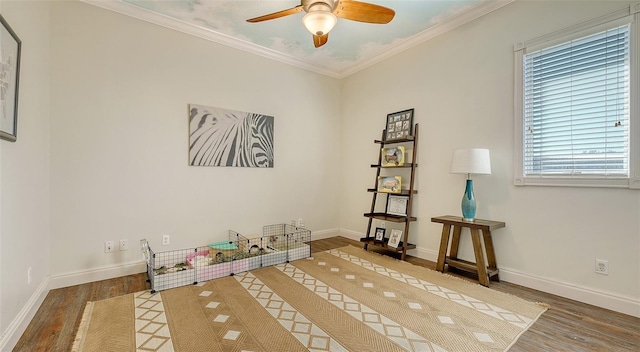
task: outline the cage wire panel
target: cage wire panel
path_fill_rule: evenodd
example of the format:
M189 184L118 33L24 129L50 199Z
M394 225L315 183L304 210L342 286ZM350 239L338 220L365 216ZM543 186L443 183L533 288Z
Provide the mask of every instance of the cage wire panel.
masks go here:
M228 241L230 242L220 242L197 248L196 256L189 262L196 270L198 282L207 281L218 278L231 275L231 268L233 257L233 253L237 248L237 244L234 242Z
M294 232L286 234L287 240L287 262L293 261L306 258L311 257L311 231L306 229L300 228L296 228Z
M232 274L239 273L259 268L262 266L262 255L264 252L262 245L262 241L261 237L248 238L231 229L229 232L229 241L236 241L238 245L238 249L234 252L232 266Z
M219 242L196 248L155 252L150 248L146 240L141 240L141 247L147 263L147 272L152 292L193 284L256 269L310 257L311 253L311 231L286 224L265 225L261 237L248 238L233 230L229 230L227 241Z
M267 225L263 227L263 233L262 242L264 250L264 253L262 257L262 265L263 267L275 265L287 262L287 245L286 230L289 225L281 224L277 224L273 225Z
M148 250L149 256L147 267L148 277L151 285L152 293L158 291L192 284L197 282L196 270L188 264L188 257L196 252L194 249L188 249L174 250L156 253L150 247Z

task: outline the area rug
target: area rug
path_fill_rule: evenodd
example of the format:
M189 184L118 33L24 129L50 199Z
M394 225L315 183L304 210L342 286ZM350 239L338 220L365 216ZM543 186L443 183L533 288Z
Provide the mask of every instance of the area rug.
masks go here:
M349 246L316 254L309 258L153 294L145 291L87 304L72 351L262 351L273 352L306 351L506 351L537 319L546 309L545 305L537 304L441 273Z

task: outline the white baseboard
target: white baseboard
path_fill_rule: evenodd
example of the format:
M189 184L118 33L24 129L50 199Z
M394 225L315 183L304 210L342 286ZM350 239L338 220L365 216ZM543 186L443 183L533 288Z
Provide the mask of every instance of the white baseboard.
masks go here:
M418 248L407 251L407 254L435 262L437 261L438 252L428 249L420 247L416 247ZM347 238L358 241L363 237L365 237L365 233L358 233L360 232L344 229L339 229L339 235Z
M516 270L500 267L500 280L541 291L599 307L637 317L640 317L640 299L631 297L627 297L614 293L596 290L569 283L561 282L547 278L538 277L520 272Z
M339 229L337 235L348 238L353 240L358 241L363 237L366 236L362 233L355 231L344 229Z
M596 306L634 316L640 317L640 299L632 297L627 297L613 293L601 291L547 278L538 277L512 269L500 267L501 280ZM35 309L36 311L49 289L53 289L145 272L146 268L145 261L139 261L73 272L52 276L45 286L39 289L38 297L31 299L31 305L26 306L25 318L36 302ZM341 236L358 241L365 234L355 231L337 228L311 232L313 240L329 238L336 236ZM408 252L411 255L435 262L437 261L437 251L425 248L419 247ZM3 335L1 342L5 340Z
M325 238L335 237L340 235L340 229L328 229L326 230L316 231L312 231L312 240L327 239Z
M51 276L51 281L50 288L54 289L103 280L129 275L146 272L146 263L142 260L132 262L77 271L60 274ZM339 229L327 229L329 230L312 231L312 240L323 239L333 237L340 235Z
M48 277L36 288L36 290L14 319L10 323L5 331L0 336L0 351L9 351L13 349L26 329L38 310L47 295L49 290L50 281Z
M507 268L500 267L500 278L501 280L543 292L556 295L584 303L607 309L636 317L640 317L640 299L632 297L627 297L609 292L601 291L555 280L547 278L538 277ZM431 261L437 262L438 251L419 247L408 252L407 253L414 256ZM339 232L341 236L354 240L358 240L366 235L359 232L340 228Z
M78 271L55 275L51 276L51 289L65 287L114 278L124 276L146 272L146 263L142 260L138 261L109 266L101 267Z

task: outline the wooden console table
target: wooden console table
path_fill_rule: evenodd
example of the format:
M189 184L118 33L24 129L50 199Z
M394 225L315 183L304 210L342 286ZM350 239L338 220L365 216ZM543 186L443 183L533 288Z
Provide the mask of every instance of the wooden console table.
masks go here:
M489 287L490 280L499 281L499 270L497 266L491 234L491 230L506 227L504 222L476 219L472 222L463 221L461 217L451 216L440 216L431 218L431 222L442 223L443 225L442 234L436 268L437 271L444 272L445 264L464 271L477 273L480 284ZM461 231L463 227L470 229L476 263L457 258ZM453 233L450 252L447 257L447 252L452 226L453 228ZM486 263L482 242L486 250Z

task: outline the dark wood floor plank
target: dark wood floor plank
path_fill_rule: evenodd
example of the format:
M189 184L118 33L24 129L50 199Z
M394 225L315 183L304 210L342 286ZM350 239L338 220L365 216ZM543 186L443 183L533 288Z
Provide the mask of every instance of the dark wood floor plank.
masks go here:
M491 288L503 292L534 302L547 303L550 307L530 329L522 335L510 350L512 352L546 352L555 351L590 352L599 351L640 352L640 318L633 317L506 282L492 282ZM118 278L51 290L38 311L13 350L18 352L55 351L70 351L86 304L85 303L149 289L145 273ZM362 247L360 242L341 237L333 237L312 242L312 252L314 253L350 245ZM407 256L407 262L434 270L436 263L420 258ZM475 278L452 273L460 278L477 282ZM381 253L397 257L396 253L382 251Z

